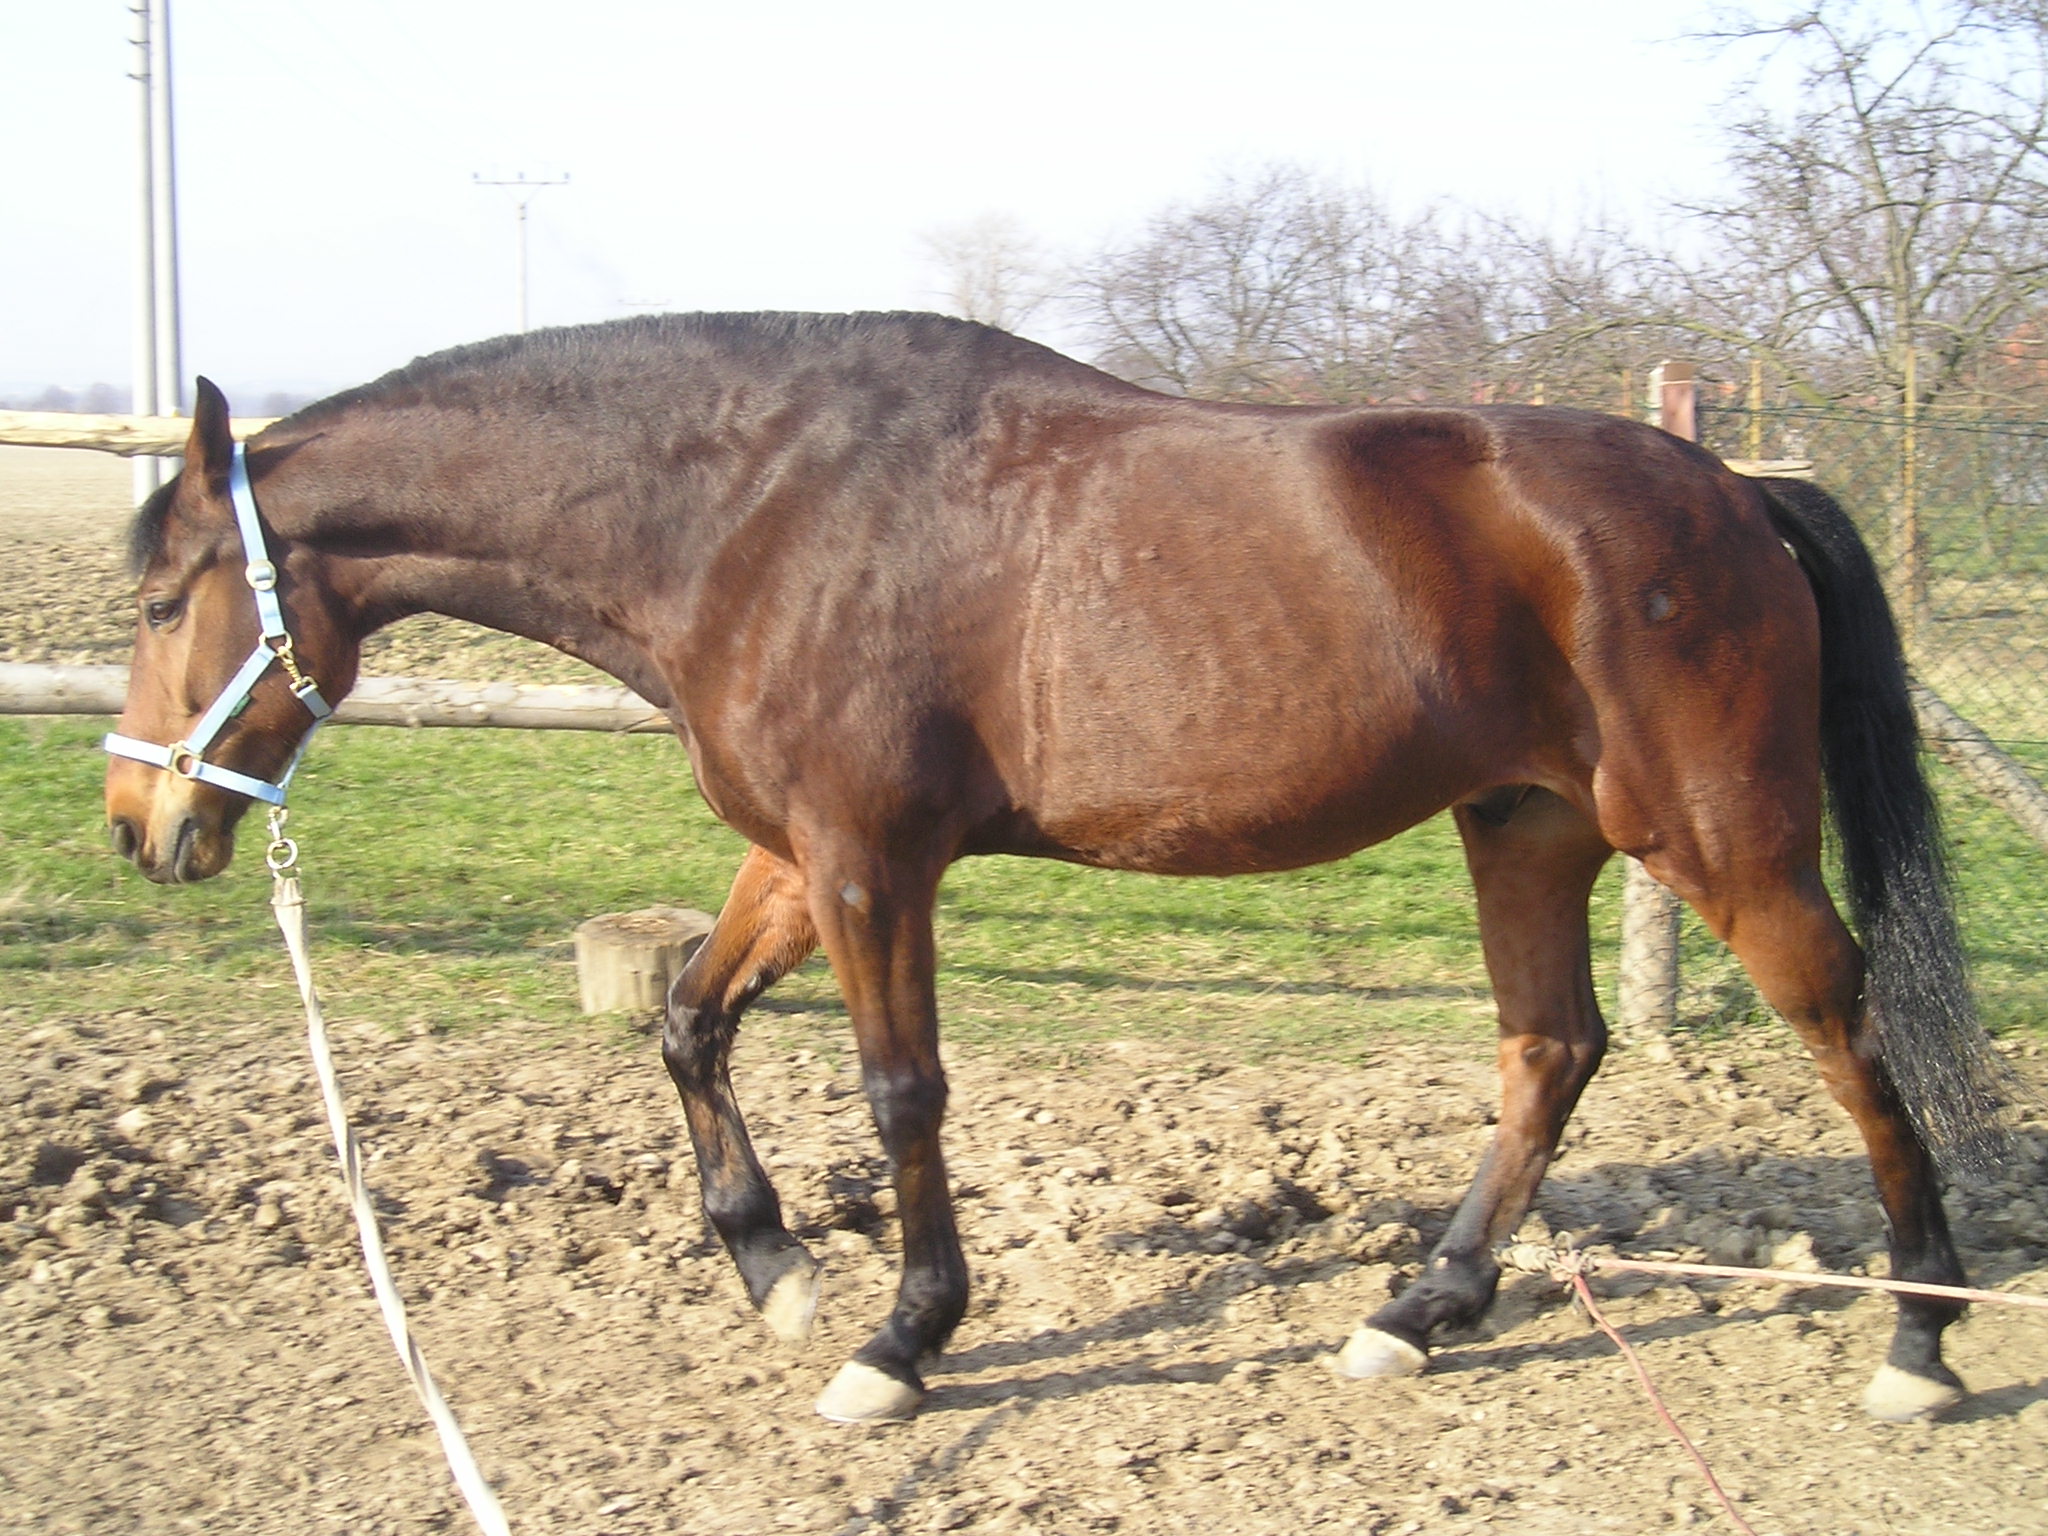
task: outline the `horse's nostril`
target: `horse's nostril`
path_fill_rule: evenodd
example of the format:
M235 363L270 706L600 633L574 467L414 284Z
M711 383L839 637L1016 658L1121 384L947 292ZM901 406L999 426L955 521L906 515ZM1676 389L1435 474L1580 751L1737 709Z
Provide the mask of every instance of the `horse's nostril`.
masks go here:
M133 822L124 817L116 817L111 820L109 829L110 839L117 854L126 859L133 859L140 845L140 835Z

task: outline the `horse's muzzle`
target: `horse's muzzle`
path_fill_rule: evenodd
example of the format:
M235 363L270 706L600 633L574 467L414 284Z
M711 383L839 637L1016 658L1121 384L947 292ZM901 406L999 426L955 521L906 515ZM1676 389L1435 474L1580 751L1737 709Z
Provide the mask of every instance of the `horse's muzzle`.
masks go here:
M109 818L109 837L116 852L136 865L145 877L158 884L189 884L210 878L225 870L233 857L233 831L207 826L195 815L185 811L169 817L159 836L124 814Z

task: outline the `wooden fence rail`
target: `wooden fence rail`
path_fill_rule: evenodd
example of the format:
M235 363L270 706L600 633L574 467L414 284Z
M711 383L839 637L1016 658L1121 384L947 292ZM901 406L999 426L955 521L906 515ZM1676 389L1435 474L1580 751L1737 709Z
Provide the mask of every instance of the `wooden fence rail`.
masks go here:
M90 449L124 456L173 456L183 452L191 430L190 419L176 417L0 410L0 444ZM235 437L245 438L271 424L276 418L241 418L232 423Z
M549 686L370 677L361 679L334 715L338 723L410 727L546 729L621 732L667 732L671 727L667 716L626 687ZM127 667L0 662L0 715L119 715L127 688Z
M337 723L411 727L544 729L661 733L672 729L667 715L625 687L488 683L365 676L338 708ZM2018 763L1929 689L1915 686L1911 695L1927 748L2002 809L2043 849L2048 851L2048 794ZM0 715L119 715L126 692L129 669L120 666L0 663Z

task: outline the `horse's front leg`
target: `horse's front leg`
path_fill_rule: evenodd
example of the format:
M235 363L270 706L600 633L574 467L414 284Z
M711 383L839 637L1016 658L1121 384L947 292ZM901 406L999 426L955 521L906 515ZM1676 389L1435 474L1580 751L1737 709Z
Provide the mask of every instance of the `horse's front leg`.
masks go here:
M1587 903L1593 883L1612 850L1582 814L1555 795L1538 789L1525 798L1504 824L1494 824L1466 806L1456 812L1478 898L1480 933L1499 1011L1502 1105L1496 1134L1482 1167L1420 1278L1356 1331L1335 1360L1341 1373L1357 1377L1409 1374L1423 1369L1432 1330L1475 1322L1491 1303L1500 1273L1491 1251L1519 1226L1534 1197L1567 1119L1602 1057L1606 1036L1591 977Z
M919 1367L934 1359L965 1312L969 1285L939 1138L948 1089L939 1060L932 911L943 862L884 861L845 849L817 849L805 861L815 923L840 984L854 1027L867 1092L881 1142L892 1164L903 1236L902 1271L897 1299L888 1321L836 1375L816 1404L820 1415L844 1423L908 1418L926 1392Z
M779 1200L753 1150L732 1090L728 1058L742 1012L766 989L810 954L818 942L797 870L757 847L745 859L713 930L670 988L662 1056L681 1097L697 1161L705 1212L733 1258L753 1304L776 1335L793 1340L808 1335L818 1290L816 1261L784 1225Z

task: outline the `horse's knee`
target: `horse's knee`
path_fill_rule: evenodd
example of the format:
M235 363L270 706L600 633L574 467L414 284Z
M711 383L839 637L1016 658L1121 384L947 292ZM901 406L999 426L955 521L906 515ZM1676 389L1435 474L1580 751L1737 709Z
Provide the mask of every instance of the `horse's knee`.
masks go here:
M1604 1059L1608 1036L1604 1021L1596 1014L1580 1022L1579 1028L1569 1037L1550 1035L1520 1035L1507 1042L1503 1051L1512 1055L1511 1065L1539 1079L1577 1091L1586 1087Z
M948 1087L943 1071L935 1065L928 1067L906 1066L869 1070L863 1078L879 1137L886 1151L900 1160L902 1153L936 1131L943 1118L948 1098Z

